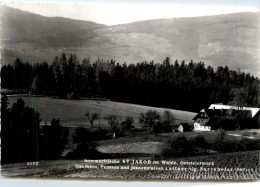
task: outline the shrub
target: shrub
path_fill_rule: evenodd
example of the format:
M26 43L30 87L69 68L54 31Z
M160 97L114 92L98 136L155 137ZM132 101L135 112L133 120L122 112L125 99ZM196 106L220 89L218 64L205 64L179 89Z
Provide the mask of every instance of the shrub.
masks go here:
M170 148L167 148L162 151L162 157L183 157L190 156L203 155L207 153L207 149L209 146L209 145L204 138L205 137L199 136L197 136L194 138L187 139L184 135L181 135L174 138L174 139L169 142L170 146Z
M147 127L149 127L151 132L155 131L154 130L154 128L160 120L160 114L156 111L150 110L145 113L141 113L139 118L139 122L144 124L145 127L149 126Z
M193 138L188 139L183 135L178 136L168 142L170 148L167 148L163 149L161 155L157 155L159 158L163 157L167 158L172 157L180 157L195 156L208 154L208 149L212 149L221 153L244 151L260 150L259 149L260 145L260 141L258 140L254 140L246 138L244 138L240 140L228 140L226 137L226 133L224 130L220 130L217 136L215 141L211 144L207 142L203 136L197 136Z
M193 139L195 145L201 148L209 148L209 143L207 143L204 137L200 135L199 135L195 137L194 140Z
M128 130L132 128L134 128L134 126L132 125L134 122L134 118L132 117L128 117L130 116L126 117L125 119L121 124L123 128L123 129L127 129Z
M54 118L52 121L50 126L46 126L48 125L42 127L42 149L40 150L44 150L42 154L44 157L44 159L54 159L59 158L64 150L64 148L68 141L68 128L61 126L60 121Z
M164 132L163 131L163 127L164 127L163 123L159 122L158 122L154 125L153 130L153 132L158 133Z
M174 121L174 117L172 113L168 110L165 110L163 114L163 123L166 125L170 125L168 126L173 125Z
M237 148L240 149L242 151L248 151L255 150L259 150L260 145L260 141L258 140L251 140L247 138L244 138L240 140L239 145L241 145Z
M239 150L240 148L239 141L233 140L226 140L223 142L223 146L221 151L224 152L235 152Z
M172 126L167 124L164 124L162 128L162 132L168 133L173 131Z
M163 150L162 155L165 157L176 157L189 156L192 151L191 148L192 148L189 142L186 138L185 136L181 135L176 137L170 142L170 149L167 149Z
M75 134L73 137L73 142L76 146L73 152L74 152L74 158L87 158L94 157L95 153L96 155L97 153L96 149L97 145L92 139L92 137L91 133L88 129L84 128L76 128L75 133Z
M120 133L119 122L118 116L116 115L109 115L104 119L106 119L108 123L111 127L111 130L114 134L115 135L119 133Z
M224 145L226 138L226 132L224 130L220 129L218 132L217 137L212 146L213 149L217 151L222 152L224 151Z
M213 143L212 148L213 149L219 152L233 152L244 151L259 150L260 145L260 141L258 140L254 140L246 138L242 138L241 140L229 140L225 138L225 131L219 131L219 133L215 142Z
M245 138L244 138L240 140L227 140L223 141L222 148L221 150L217 150L217 151L226 153L227 152L232 152L247 151L258 150L260 145L259 140L252 140Z
M91 135L92 139L96 141L99 140L103 140L107 138L107 132L108 134L107 130L103 129L101 129L96 131L95 131L91 133Z
M96 121L99 117L99 114L97 113L90 113L88 110L85 114L85 115L88 119L89 122L91 126L92 129L93 127L95 119Z
M235 130L236 128L236 123L234 119L229 118L221 116L215 116L213 117L208 121L207 125L211 126L211 129L214 130L222 129L225 130Z

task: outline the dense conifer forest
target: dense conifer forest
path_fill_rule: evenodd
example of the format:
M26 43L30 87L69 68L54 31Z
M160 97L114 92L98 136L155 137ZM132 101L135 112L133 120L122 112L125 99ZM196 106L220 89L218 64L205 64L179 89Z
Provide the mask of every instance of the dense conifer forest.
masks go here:
M99 58L92 62L88 57L80 62L75 54L67 55L63 53L60 57L55 57L50 66L47 62L35 63L23 62L18 57L14 63L2 66L1 70L2 88L26 90L32 94L37 94L53 96L60 98L77 99L81 97L94 98L103 98L118 101L145 105L177 109L197 112L213 103L220 103L227 104L232 102L232 92L236 89L243 89L245 106L260 107L260 88L259 90L260 83L259 79L247 73L231 70L227 67L219 67L215 70L209 66L206 67L203 62L197 62L173 61L167 57L162 63L148 62L141 62L134 64L120 64L115 62L115 60L105 61Z

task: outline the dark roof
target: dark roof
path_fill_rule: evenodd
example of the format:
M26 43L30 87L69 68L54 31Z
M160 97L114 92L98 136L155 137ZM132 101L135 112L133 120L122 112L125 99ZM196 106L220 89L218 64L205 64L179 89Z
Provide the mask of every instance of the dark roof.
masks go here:
M215 110L209 109L205 109L205 113L207 114L209 118L212 118L214 116L224 116L227 111L226 109L213 109Z
M238 113L242 112L241 113L244 118L253 118L251 117L252 115L252 111L250 110L243 110L239 111L234 109L229 110L231 109L204 109L200 111L193 119L193 120L197 120L199 118L204 118L209 119L215 116L226 116L229 112L229 115L233 116L237 116L238 114ZM202 117L202 114L206 114L206 117Z
M193 120L197 120L198 118L202 118L201 116L203 114L205 114L205 110L207 109L202 109L193 119ZM207 117L203 117L204 118L207 118L208 120L209 116L205 116Z
M179 125L182 125L184 130L184 131L189 130L189 124L187 123L182 123Z
M233 106L220 104L211 104L208 109L222 109L231 110L229 109L234 110L238 110L238 107L237 106ZM259 115L260 108L245 107L241 107L243 108L240 108L240 112L242 109L242 111L246 110L244 111L251 111L251 116L247 118L254 118L258 113Z

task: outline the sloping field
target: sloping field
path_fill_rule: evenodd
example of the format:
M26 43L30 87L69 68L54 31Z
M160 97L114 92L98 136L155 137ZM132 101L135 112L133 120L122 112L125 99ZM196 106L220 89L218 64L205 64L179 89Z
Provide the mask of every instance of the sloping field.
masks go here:
M24 163L4 165L2 167L2 176L17 176L40 177L84 178L89 179L89 178L104 179L114 178L121 179L183 179L181 180L190 179L211 179L245 180L260 179L259 156L259 151L251 151L247 152L242 152L230 153L184 158L174 158L167 161L173 161L178 164L164 164L160 161L156 164L151 165L143 164L123 164L120 158L120 164L102 164L105 166L128 166L133 169L105 169L95 168L97 169L76 168L74 164L86 164L83 160L72 160L40 161L38 167L32 166L27 166ZM209 162L213 163L213 166L207 166L200 164L195 164L191 165L186 163L190 163ZM146 167L146 168L151 167L163 168L163 170L150 169L139 169ZM100 164L92 163L87 163L90 166L94 167ZM186 171L180 168L187 168ZM231 171L227 171L228 168ZM174 170L169 170L171 168Z
M35 108L40 114L41 121L44 125L45 122L49 123L53 118L60 119L62 124L66 126L81 126L90 127L87 118L83 115L85 115L86 111L95 112L99 114L101 113L102 120L101 121L101 127L109 127L106 120L102 119L106 116L110 114L115 114L119 116L122 120L126 117L129 116L133 117L135 121L134 124L136 128L140 127L138 120L141 112L145 112L149 110L155 110L162 114L166 110L171 111L174 116L176 123L182 122L193 123L192 118L197 114L195 113L189 112L162 108L158 108L139 105L117 102L107 101L85 100L72 100L58 99L47 97L36 97L27 95L19 96L15 96L13 95L8 97L9 99L10 106L17 101L17 98L21 97L29 107ZM94 127L98 127L100 121L96 120L94 123Z

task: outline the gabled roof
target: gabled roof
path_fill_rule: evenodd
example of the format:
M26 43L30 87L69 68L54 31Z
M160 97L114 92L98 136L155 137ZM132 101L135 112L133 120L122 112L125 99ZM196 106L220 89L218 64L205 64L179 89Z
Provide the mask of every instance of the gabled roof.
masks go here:
M238 107L226 105L218 104L211 104L209 108L207 109L212 109L213 111L213 109L217 110L215 109L219 110L223 109L224 110L229 110L231 109L238 110ZM244 111L251 111L251 117L253 118L260 110L260 108L244 107L241 109Z
M205 111L207 109L202 109L193 119L193 120L197 120L201 115L202 114L204 113L207 114ZM208 115L207 118L210 118Z
M226 112L228 110L224 109L213 109L215 110L211 109L205 109L205 112L209 118L213 117L214 116L223 116Z

